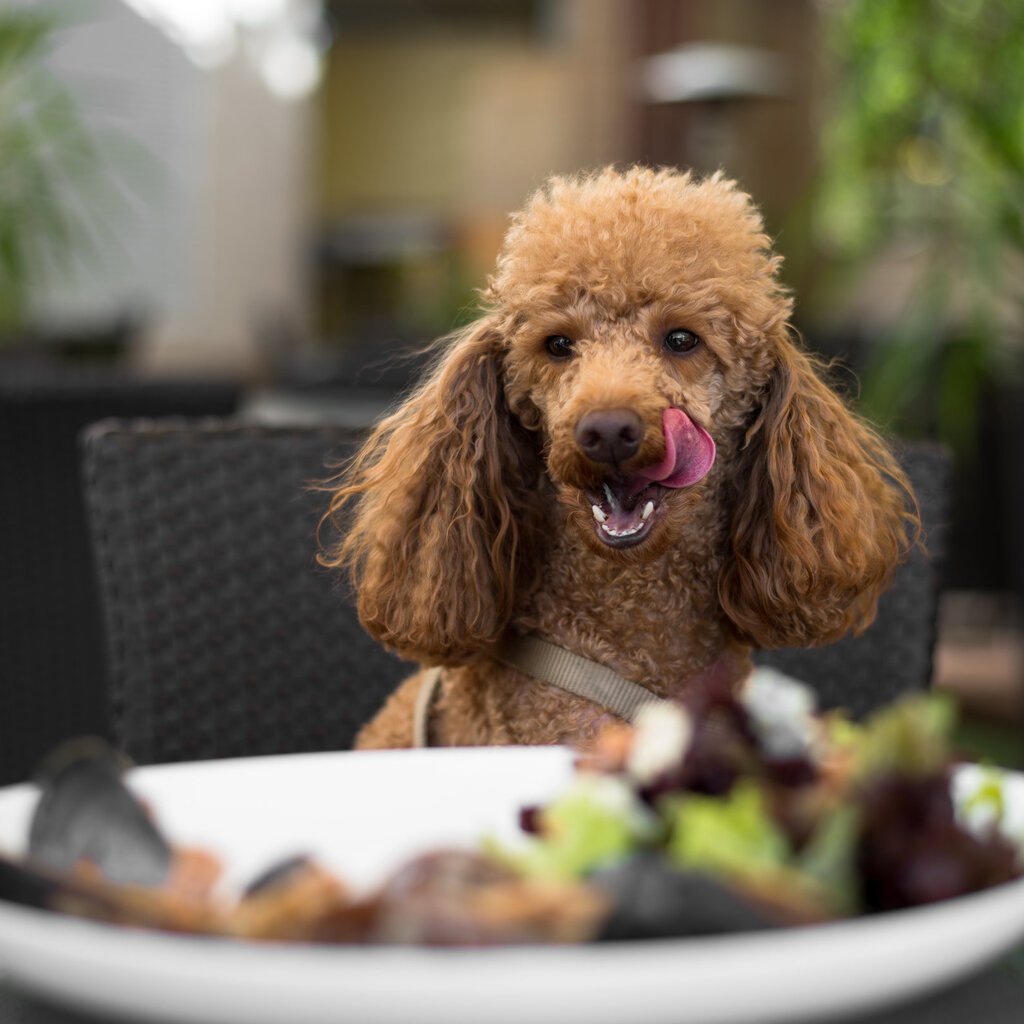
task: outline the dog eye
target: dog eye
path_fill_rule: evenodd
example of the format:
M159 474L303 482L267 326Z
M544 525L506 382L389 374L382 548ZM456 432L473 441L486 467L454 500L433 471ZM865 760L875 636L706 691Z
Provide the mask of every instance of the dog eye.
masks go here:
M550 335L545 340L545 347L547 351L553 358L560 359L565 359L569 357L573 354L574 346L573 340L563 335Z
M700 338L691 331L684 329L673 329L665 336L664 345L667 350L673 353L687 353L693 351L700 343Z

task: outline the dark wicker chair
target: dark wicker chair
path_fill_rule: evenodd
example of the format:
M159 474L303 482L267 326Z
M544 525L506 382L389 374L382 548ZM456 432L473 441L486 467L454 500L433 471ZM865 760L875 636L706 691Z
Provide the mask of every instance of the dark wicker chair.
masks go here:
M327 499L308 485L329 475L328 462L349 455L356 436L342 428L275 428L216 421L201 424L110 423L97 425L84 437L84 472L108 635L114 738L140 763L349 748L359 727L368 720L409 667L385 651L363 631L336 578L315 565L317 525Z
M939 582L945 552L948 526L951 461L948 452L935 444L903 445L899 450L900 459L916 491L926 534L927 554L915 549L907 563L898 571L891 589L881 598L876 622L860 637L847 637L834 644L814 649L785 649L757 652L754 659L760 664L772 665L816 688L822 707L844 707L858 718L905 692L924 689L930 684L936 635Z
M267 428L219 422L178 424L98 424L84 437L85 476L109 639L115 738L140 762L345 748L409 667L382 650L362 630L338 581L315 566L316 526L326 498L306 485L327 475L326 463L349 454L357 436L342 428ZM935 633L938 566L944 546L949 460L943 449L912 446L902 456L918 493L928 533L929 558L916 551L881 604L878 621L863 637L812 650L759 652L758 659L813 683L826 706L844 705L859 715L905 691L928 686Z
M25 779L54 744L84 732L107 734L108 725L104 710L106 683L100 611L81 491L78 434L88 424L111 416L134 417L229 415L237 406L241 389L234 383L194 379L146 380L109 369L70 368L40 360L22 363L5 358L0 365L0 784Z

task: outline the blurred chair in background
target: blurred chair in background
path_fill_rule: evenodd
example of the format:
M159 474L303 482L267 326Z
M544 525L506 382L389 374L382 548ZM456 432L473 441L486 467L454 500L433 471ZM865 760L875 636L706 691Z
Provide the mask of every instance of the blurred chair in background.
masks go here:
M282 428L224 423L180 424L100 423L87 432L84 444L86 486L110 648L114 737L139 763L345 749L410 667L382 649L362 630L337 581L315 565L316 527L325 497L308 487L352 452L359 435L339 427ZM936 445L906 446L901 458L920 499L930 553L914 552L880 606L878 621L862 637L815 649L760 652L757 659L814 684L825 707L844 706L860 716L905 691L926 688L930 680L949 473L948 455Z
M99 609L81 491L77 436L84 426L108 416L202 416L230 414L237 406L240 392L236 385L199 380L140 380L107 370L63 367L49 364L4 365L0 374L0 717L0 783L24 780L47 750L64 738L85 732L109 734L104 695L106 688Z
M98 424L85 439L85 475L109 640L115 739L140 763L345 748L409 668L366 636L337 581L315 566L316 529L325 496L308 487L329 473L328 464L351 454L359 435L338 427L278 428L229 424ZM858 716L905 691L929 685L949 467L946 452L934 447L911 447L902 458L917 491L928 531L929 555L916 551L881 604L878 621L863 637L816 650L763 652L759 658L813 683L827 706L846 705Z
M858 718L907 692L925 689L931 684L941 573L947 545L951 459L947 450L935 444L905 444L896 450L918 498L928 553L914 548L907 563L897 571L892 587L880 600L876 622L860 637L845 637L834 644L812 649L785 649L755 652L755 662L778 669L813 686L824 708L844 707Z
M107 628L114 739L140 763L345 749L410 667L385 651L363 631L336 578L316 565L318 523L327 497L309 487L330 474L330 465L350 455L359 435L338 427L281 428L230 423L112 423L92 427L83 441L85 482Z

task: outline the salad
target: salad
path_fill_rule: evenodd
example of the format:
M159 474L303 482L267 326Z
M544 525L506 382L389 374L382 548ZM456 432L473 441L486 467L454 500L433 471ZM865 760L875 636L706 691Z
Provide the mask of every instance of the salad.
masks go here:
M478 850L430 850L401 866L371 893L358 892L313 858L299 855L270 865L237 894L218 886L224 866L212 851L181 846L163 834L152 811L123 783L124 758L98 741L78 741L51 756L41 770L41 789L24 858L0 858L0 899L130 926L262 941L466 946L675 937L803 925L911 907L960 896L1018 878L1024 869L1024 826L1008 814L1007 776L989 769L952 797L955 763L951 751L952 706L938 695L907 696L860 725L839 713L817 714L810 689L771 670L759 669L739 691L710 687L691 693L684 703L649 705L634 726L611 724L578 758L572 780L548 805L521 810L522 841L501 843L484 837Z
M1014 833L1006 820L1002 773L991 769L959 807L953 800L952 702L938 694L907 696L858 725L840 712L817 715L811 689L771 669L759 668L739 691L710 688L692 694L685 703L644 707L635 726L608 726L592 750L582 756L573 783L549 806L525 810L522 824L533 838L520 849L491 848L491 854L529 878L585 880L609 895L614 909L601 934L614 938L667 936L803 924L912 907L964 895L1019 877L1024 869L1024 835Z

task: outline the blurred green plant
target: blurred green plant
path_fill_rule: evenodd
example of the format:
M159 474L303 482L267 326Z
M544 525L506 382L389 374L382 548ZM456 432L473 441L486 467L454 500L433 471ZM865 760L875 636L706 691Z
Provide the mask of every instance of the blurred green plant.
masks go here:
M25 321L34 286L46 276L66 266L87 233L83 210L79 204L83 186L97 176L101 163L93 141L80 116L71 92L47 66L46 59L62 23L49 11L24 8L0 11L0 340L13 337Z
M1024 298L1024 6L1019 0L832 0L825 5L836 100L823 129L822 174L817 200L818 239L846 285L867 266L897 268L905 276L902 307L890 326L870 341L861 373L861 403L867 415L908 436L932 434L963 450L973 442L978 404L990 385L1020 365Z

